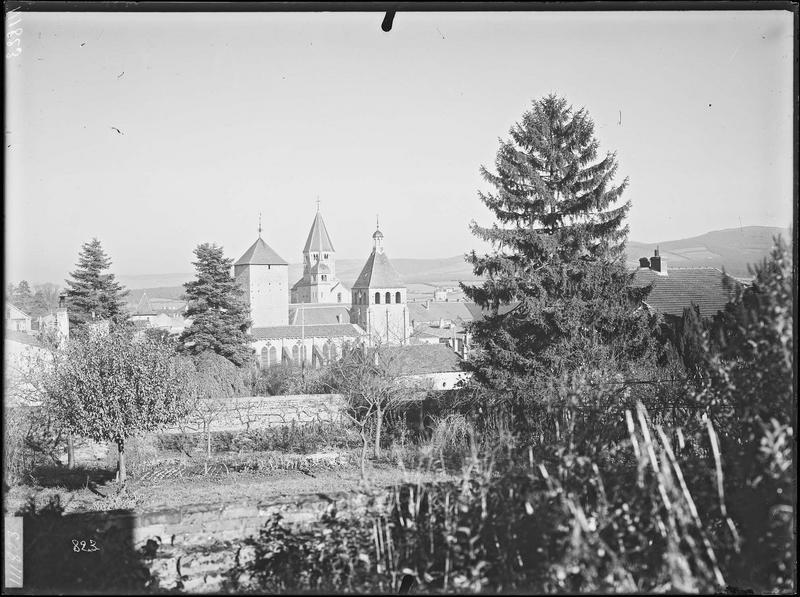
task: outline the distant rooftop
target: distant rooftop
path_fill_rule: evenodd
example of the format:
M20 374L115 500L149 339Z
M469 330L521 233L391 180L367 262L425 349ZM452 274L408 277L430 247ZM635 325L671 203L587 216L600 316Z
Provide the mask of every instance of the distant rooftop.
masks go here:
M648 306L663 314L682 317L684 309L693 304L699 306L701 317L713 317L717 312L725 309L726 304L734 298L736 288L740 283L713 266L699 268L670 268L665 276L646 268L637 269L634 276L634 286L643 287L653 283L653 289L644 301Z
M329 338L344 337L357 338L363 336L364 332L357 325L349 323L336 324L296 325L275 326L252 328L251 334L255 339L308 338L317 337Z
M400 375L416 375L458 371L462 371L461 362L461 357L445 344L416 344L418 345L386 346L381 348L381 357L386 365L393 371Z

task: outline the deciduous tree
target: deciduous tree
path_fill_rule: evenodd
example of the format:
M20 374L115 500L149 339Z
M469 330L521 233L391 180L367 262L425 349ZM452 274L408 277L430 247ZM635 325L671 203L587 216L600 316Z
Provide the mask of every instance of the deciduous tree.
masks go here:
M177 423L187 412L191 395L191 372L170 347L147 336L134 337L126 328L117 328L108 333L83 333L72 339L47 376L44 384L49 406L70 432L98 441L114 441L119 450L119 477L121 484L126 481L125 442L129 438L143 432L152 432Z

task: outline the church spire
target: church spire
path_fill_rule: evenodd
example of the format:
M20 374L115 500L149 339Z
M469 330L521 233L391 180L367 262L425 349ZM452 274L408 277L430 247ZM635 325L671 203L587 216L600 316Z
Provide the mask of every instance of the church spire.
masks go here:
M261 238L262 228L262 224L261 220L262 216L260 211L259 213L258 228L258 237Z
M374 251L377 253L383 253L383 240L384 236L379 227L379 221L377 213L376 215L376 230L372 237L374 242Z

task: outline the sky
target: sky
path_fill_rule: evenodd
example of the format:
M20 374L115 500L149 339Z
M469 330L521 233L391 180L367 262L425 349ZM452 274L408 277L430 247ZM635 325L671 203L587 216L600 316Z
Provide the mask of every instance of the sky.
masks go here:
M60 283L73 271L82 243L99 237L119 276L192 272L193 250L201 242L216 242L235 260L255 241L261 212L264 240L286 260L297 263L319 202L339 258L367 258L378 215L389 257L448 257L485 247L469 232L469 223L492 224L491 214L478 198L478 190L489 190L478 171L482 164L492 169L499 141L537 98L554 92L590 112L602 150L617 151L618 179L629 176L630 240L654 243L742 225L789 226L792 221L792 13L779 11L633 12L398 13L390 32L381 31L381 13L21 13L19 55L6 57L5 279Z

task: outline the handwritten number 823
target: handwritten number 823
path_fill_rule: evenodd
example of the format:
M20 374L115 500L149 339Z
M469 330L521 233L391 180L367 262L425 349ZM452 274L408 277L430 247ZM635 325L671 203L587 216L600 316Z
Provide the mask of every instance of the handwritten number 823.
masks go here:
M89 540L89 544L87 548L87 541L80 541L73 539L72 542L73 547L73 551L77 553L82 551L85 552L92 552L100 550L96 545L94 540Z

